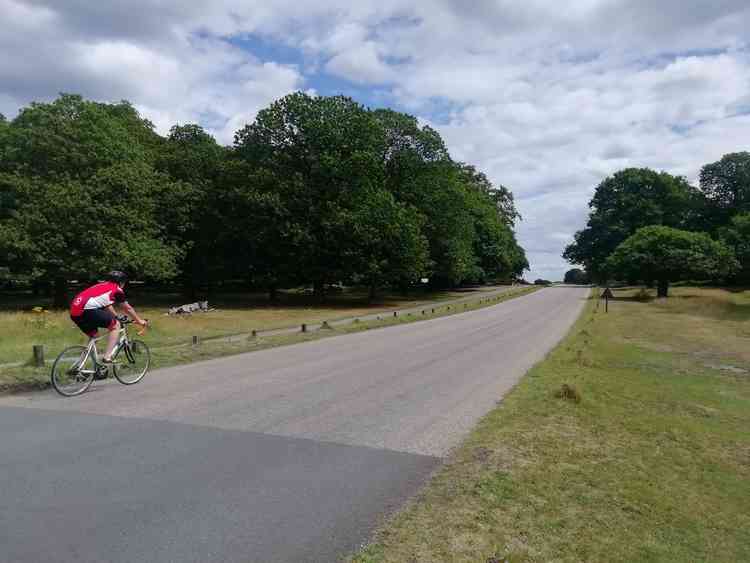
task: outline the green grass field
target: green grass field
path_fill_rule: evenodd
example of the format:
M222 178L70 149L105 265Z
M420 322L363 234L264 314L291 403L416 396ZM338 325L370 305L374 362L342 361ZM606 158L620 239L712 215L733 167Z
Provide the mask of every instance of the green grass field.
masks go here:
M163 367L315 339L353 331L366 330L396 323L417 321L418 317L393 319L386 317L381 321L359 323L345 328L250 339L245 336L253 330L258 331L357 316L410 307L426 302L437 304L453 299L469 297L479 300L492 288L485 287L468 290L423 293L412 297L386 296L374 304L367 304L366 295L359 292L349 292L333 296L324 304L315 304L310 296L287 293L279 305L271 306L260 296L251 296L247 299L253 306L242 306L240 296L224 296L223 306L214 311L176 316L165 316L165 306L155 306L145 299L147 306L141 307L137 298L132 300L140 314L152 321L145 340L151 347L154 367ZM51 360L68 345L85 344L86 339L72 323L64 310L38 313L29 310L30 303L26 302L22 311L0 310L0 374L0 392L48 387L50 366L39 368L29 365L14 365L20 362L31 363L33 344L44 344L47 360ZM538 289L531 287L516 289L512 296ZM194 334L200 338L201 344L195 347L189 345ZM437 310L431 318L457 311L454 307L453 311ZM229 335L241 335L231 339L205 340Z
M716 289L676 288L668 301L657 301L636 290L618 290L607 315L591 301L570 334L546 360L533 368L497 409L490 413L419 495L377 533L373 544L353 559L359 563L388 562L647 561L750 561L750 292L732 292Z

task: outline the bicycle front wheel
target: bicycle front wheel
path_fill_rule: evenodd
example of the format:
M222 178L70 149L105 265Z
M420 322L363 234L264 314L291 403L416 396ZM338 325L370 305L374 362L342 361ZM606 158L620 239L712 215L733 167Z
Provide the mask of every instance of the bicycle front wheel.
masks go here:
M150 352L148 347L143 341L137 340L132 340L122 349L122 353L117 355L122 359L115 362L113 372L117 380L121 383L127 385L131 385L140 381L145 375L150 365Z
M96 367L94 360L87 352L87 348L83 346L73 346L64 350L59 354L52 367L51 374L51 383L55 390L62 395L69 397L79 395L87 390L94 378Z

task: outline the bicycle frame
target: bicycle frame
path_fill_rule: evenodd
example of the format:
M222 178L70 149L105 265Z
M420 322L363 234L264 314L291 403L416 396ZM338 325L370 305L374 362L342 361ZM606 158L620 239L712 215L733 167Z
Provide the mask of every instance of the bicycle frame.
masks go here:
M82 356L79 365L83 366L89 357L89 356L93 356L94 364L97 369L102 365L100 362L96 343L100 340L107 338L110 334L106 333L100 336L90 338L86 350ZM123 325L118 331L118 340L112 352L112 359L116 358L120 351L128 341L127 330L127 325ZM81 370L81 374L89 374L91 370ZM94 373L97 372L95 368Z

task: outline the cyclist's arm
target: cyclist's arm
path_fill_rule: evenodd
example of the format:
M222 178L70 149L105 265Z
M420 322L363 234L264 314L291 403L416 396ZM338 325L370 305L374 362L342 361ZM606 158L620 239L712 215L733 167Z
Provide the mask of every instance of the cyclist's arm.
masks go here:
M138 324L143 325L147 324L147 322L139 316L133 307L126 301L123 302L118 305Z

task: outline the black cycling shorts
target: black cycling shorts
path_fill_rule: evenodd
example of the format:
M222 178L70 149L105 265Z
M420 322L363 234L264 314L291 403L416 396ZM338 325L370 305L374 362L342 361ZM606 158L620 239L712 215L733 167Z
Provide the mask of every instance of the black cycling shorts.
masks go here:
M109 329L114 328L117 321L114 315L108 309L86 309L81 316L71 316L71 320L79 327L81 331L91 337L95 336L98 332L98 328L105 328Z

